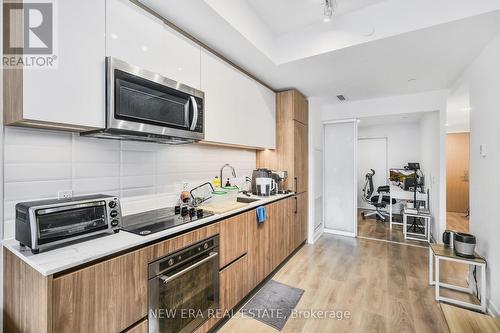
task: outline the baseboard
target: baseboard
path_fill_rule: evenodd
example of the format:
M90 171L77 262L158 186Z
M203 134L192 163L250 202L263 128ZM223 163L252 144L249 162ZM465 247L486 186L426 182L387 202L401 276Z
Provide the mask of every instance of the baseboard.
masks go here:
M487 310L490 315L496 318L499 318L500 316L500 312L498 308L492 303L490 299L487 299L487 306L488 310Z
M325 233L337 235L344 236L352 237L356 237L355 233L350 232L338 231L334 230L330 230L325 228L323 231Z
M313 239L313 243L314 243L320 238L323 233L323 227L321 224L314 232Z

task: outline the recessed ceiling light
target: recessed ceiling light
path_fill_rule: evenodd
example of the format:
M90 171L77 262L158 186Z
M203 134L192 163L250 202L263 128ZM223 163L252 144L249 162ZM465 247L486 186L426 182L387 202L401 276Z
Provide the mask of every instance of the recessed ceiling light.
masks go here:
M447 123L445 123L445 126L448 127L450 125Z
M418 79L414 78L410 78L409 80L408 78L408 82L414 82Z
M118 35L114 33L111 33L110 37L113 39L117 39L118 37Z
M145 52L148 51L148 47L145 45L144 44L141 48L141 50Z
M408 119L410 117L406 116L403 116L402 119Z

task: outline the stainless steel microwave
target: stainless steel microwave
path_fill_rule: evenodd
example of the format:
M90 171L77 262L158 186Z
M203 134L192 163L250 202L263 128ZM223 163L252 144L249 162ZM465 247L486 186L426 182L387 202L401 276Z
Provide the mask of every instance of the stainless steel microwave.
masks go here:
M106 57L106 129L82 133L82 135L105 138L147 141L174 144L190 143L204 139L204 96L203 92L170 79L156 73L145 70L112 57Z

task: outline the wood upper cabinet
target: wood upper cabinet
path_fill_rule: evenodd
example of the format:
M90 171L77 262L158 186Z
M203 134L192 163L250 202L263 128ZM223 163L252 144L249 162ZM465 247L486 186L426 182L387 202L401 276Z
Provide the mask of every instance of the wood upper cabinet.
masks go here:
M219 223L220 227L220 247L219 251L220 253L219 260L221 269L238 258L247 253L248 236L247 232L248 224L247 220L250 216L256 214L253 212L249 213L243 213L222 221Z
M260 148L274 149L276 145L276 126L275 93L208 51L202 49L201 56L201 89L205 94L205 141L209 142Z
M200 89L200 57L201 47L174 30L164 24L164 22L128 0L106 0L106 55L115 57L128 63L159 74L176 81L197 89Z
M141 249L83 269L53 279L53 332L97 332L119 332L134 324L147 315L147 276L148 254L147 249Z
M293 106L293 119L306 125L308 124L308 102L305 96L300 93L300 92L296 90L292 90Z
M297 121L293 121L294 131L294 156L293 169L294 185L294 189L296 193L301 193L307 191L308 185L308 127L302 123Z
M3 87L4 99L4 124L44 128L80 131L105 127L105 2L101 0L65 0L57 2L57 32L54 53L57 57L54 63L57 67L50 69L35 69L29 68L3 69L4 82ZM11 27L14 31L5 31L7 35L22 36L22 21L17 21Z
M299 193L307 191L308 177L308 149L307 100L302 94L295 90L291 90L278 93L276 100L276 126L277 142L275 150L257 151L257 167L261 167L288 171L288 177L284 184L286 188Z

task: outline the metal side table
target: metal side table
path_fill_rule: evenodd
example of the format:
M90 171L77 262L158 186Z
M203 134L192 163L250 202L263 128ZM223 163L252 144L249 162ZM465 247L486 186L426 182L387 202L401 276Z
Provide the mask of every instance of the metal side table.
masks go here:
M449 248L441 244L430 244L429 249L429 284L435 286L435 297L436 301L440 301L456 305L485 313L486 311L486 260L475 253L475 258L466 258L458 256ZM452 261L465 264L469 266L469 270L475 266L480 269L481 282L480 283L480 305L450 298L441 296L440 293L440 288L445 288L474 295L472 287L462 287L451 284L440 282L440 261L442 260Z

